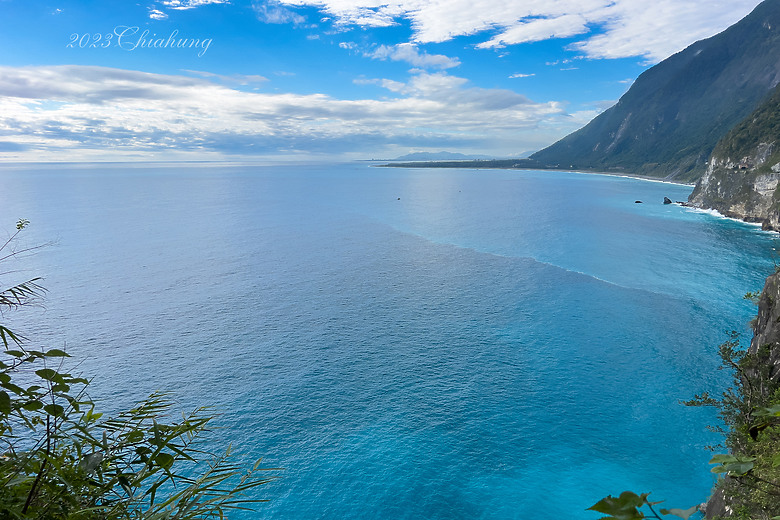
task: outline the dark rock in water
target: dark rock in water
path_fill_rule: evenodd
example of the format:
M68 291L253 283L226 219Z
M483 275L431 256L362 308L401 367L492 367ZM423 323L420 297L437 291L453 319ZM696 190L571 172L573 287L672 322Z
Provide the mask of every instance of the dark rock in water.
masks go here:
M643 203L641 200L636 200L635 203L638 204Z
M666 204L670 204L674 203L667 197L664 197L664 202L662 203Z
M681 206L688 207L692 207L689 203L682 201L676 201L676 204Z

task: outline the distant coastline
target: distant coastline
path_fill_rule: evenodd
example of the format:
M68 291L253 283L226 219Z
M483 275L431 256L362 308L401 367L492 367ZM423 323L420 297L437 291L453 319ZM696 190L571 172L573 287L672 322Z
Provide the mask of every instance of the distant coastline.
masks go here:
M554 171L586 174L605 175L638 179L693 187L696 183L678 181L670 179L630 173L619 171L599 171L595 170L552 167L531 159L488 159L484 160L464 160L397 162L374 165L378 167L403 168L429 168L452 169L506 169L523 170Z

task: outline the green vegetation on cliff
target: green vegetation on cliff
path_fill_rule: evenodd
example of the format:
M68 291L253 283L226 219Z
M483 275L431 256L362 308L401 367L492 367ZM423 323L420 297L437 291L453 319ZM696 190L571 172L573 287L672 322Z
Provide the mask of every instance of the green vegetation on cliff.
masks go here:
M759 107L724 136L715 147L704 175L698 182L689 199L690 203L698 207L715 209L725 215L763 223L766 229L778 229L780 225L780 193L778 187L780 180L780 105L780 86L777 86Z
M732 386L716 400L705 394L697 398L693 403L716 406L725 425L725 446L731 453L714 457L712 462L720 462L712 471L724 475L707 507L707 518L761 519L780 518L780 273L768 277L758 300L758 315L753 324L754 335L748 348L742 348L736 336L719 348L725 368L731 370L734 376Z
M770 171L772 166L780 162L780 146L772 146L780 137L780 86L777 86L756 110L738 124L725 136L718 142L713 151L712 156L722 160L729 160L747 168L754 169L758 173L766 173ZM772 147L764 151L769 153L761 156L761 164L757 164L752 160L760 144L765 144Z

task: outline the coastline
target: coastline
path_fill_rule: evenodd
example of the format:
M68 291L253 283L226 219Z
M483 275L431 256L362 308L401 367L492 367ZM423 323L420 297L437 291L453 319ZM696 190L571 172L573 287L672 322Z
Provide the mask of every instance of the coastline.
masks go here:
M371 165L370 167L390 168L451 169L494 170L537 171L552 172L561 172L591 175L604 175L616 177L623 177L627 178L694 187L696 183L690 183L643 175L620 172L612 172L564 169L537 167L524 167L502 166L495 165L487 166L479 166L473 161L463 161L464 164L460 165L456 164L456 161L422 161L421 162L390 164L390 163Z
M648 176L637 174L606 172L575 170L551 170L547 169L542 171L560 171L588 175L603 175L617 177L621 177L647 181L654 182L694 187L696 183L689 183Z

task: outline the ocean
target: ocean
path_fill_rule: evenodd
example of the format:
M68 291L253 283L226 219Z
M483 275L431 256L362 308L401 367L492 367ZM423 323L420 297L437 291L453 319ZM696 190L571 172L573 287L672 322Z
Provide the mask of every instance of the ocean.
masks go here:
M609 493L649 492L666 507L688 507L706 500L712 484L707 447L721 440L705 426L718 423L712 410L681 406L697 392L722 392L730 377L719 369L717 347L735 329L749 342L748 325L756 307L741 296L759 289L774 267L776 236L753 226L675 205L663 205L663 197L685 201L692 187L603 175L536 171L375 168L366 163L336 164L231 165L179 164L3 165L0 170L0 233L10 234L19 218L31 220L21 244L51 244L18 261L16 277L43 276L48 293L44 307L4 315L5 323L47 348L67 348L82 374L93 379L89 393L108 411L123 409L155 390L170 391L183 409L206 405L220 410L214 448L232 446L246 460L262 457L268 466L284 468L275 482L258 488L258 510L231 519L597 519L601 515L585 509Z

